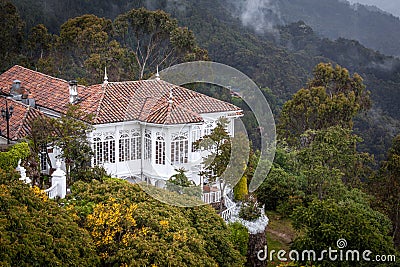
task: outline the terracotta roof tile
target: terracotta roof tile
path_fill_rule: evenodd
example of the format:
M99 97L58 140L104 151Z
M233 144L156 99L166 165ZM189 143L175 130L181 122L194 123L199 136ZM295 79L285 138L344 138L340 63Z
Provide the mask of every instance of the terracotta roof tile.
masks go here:
M233 105L173 84L164 81L148 80L141 81L119 82L113 82L109 83L102 89L103 95L100 99L95 123L103 123L132 120L137 120L159 124L179 124L197 122L202 121L200 114L209 113L231 111L241 112L239 108ZM172 91L173 99L173 103L170 107L168 103L170 91ZM101 85L96 85L88 88L88 91L95 91L91 87L101 87ZM81 104L85 105L84 100Z
M9 94L14 80L21 80L21 87L27 92L31 93L36 102L36 105L43 107L62 113L66 112L69 101L69 85L68 81L54 77L16 65L0 75L0 89L3 94ZM78 86L78 91L81 98L86 98L88 95L84 86Z
M6 100L9 108L13 106L13 113L9 121L10 139L11 140L15 141L27 136L30 131L30 125L33 120L39 117L44 116L44 114L38 110L22 103L5 97L0 95L0 110L6 109ZM7 137L7 123L4 118L0 118L1 119L0 124L1 135L4 137Z
M78 86L79 104L83 111L94 115L94 124L100 124L136 120L159 124L180 124L198 122L202 121L200 114L229 111L242 112L239 108L233 105L170 83L160 80L140 80L142 81L110 82L105 86L100 84L87 87ZM23 88L31 93L35 99L38 106L45 107L61 113L65 113L69 102L69 85L67 81L49 76L20 66L15 66L0 75L0 86L3 93L8 94L14 80L19 79ZM169 94L172 89L173 101L172 105L168 104Z

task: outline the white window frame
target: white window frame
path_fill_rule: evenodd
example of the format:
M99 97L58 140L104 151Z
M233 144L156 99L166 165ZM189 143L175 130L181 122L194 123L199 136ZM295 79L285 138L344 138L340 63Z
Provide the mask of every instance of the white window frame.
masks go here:
M187 133L186 135L182 134L177 134L179 135L174 136L171 141L171 163L174 164L181 164L188 163L188 152L189 154L188 147L188 142Z
M194 143L200 139L202 137L201 132L201 127L199 126L193 126L192 131L191 139L192 145L192 152L195 152Z
M156 138L155 145L155 162L156 164L165 165L166 152L165 151L166 147L165 144L165 140L163 136L162 135L158 135Z
M120 135L119 142L119 149L118 153L119 157L119 162L123 162L128 161L131 159L131 140L129 134L125 133L125 134Z
M141 136L140 132L136 131L133 131L131 141L131 157L130 155L131 160L137 160L141 159L141 154L142 156L141 149Z
M40 166L41 172L46 172L48 170L47 161L47 146L45 145L41 145L40 152Z
M107 135L103 140L99 137L94 137L93 140L93 148L94 154L93 161L94 165L100 165L106 163L115 163L116 161L116 145L115 138L111 135Z
M152 144L151 131L149 130L145 130L144 141L144 159L147 160L151 160L152 152Z

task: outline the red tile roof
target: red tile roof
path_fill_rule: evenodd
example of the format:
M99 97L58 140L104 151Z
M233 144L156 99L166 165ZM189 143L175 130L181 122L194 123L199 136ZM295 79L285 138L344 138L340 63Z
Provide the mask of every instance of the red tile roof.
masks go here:
M13 113L10 118L9 125L9 134L10 140L15 141L27 136L29 134L31 122L35 119L39 117L44 116L43 113L36 109L24 104L21 102L10 99L0 95L0 110L6 109L6 101L9 108L12 106L13 108ZM1 136L7 137L7 123L5 118L0 118L0 124Z
M16 65L0 75L0 89L3 94L9 94L14 80L21 80L21 87L27 92L31 93L36 102L36 105L43 107L62 113L66 112L69 101L69 83L65 80L60 79ZM78 86L78 90L82 95L79 97L85 98L87 94L84 89L84 86Z
M198 122L202 121L200 114L231 111L240 112L240 108L228 103L161 80L140 80L142 81L111 82L104 86L100 84L87 87L78 86L79 104L84 112L94 114L94 124L100 124L133 120L138 120L150 123L163 124L180 124ZM66 113L69 101L69 85L67 81L50 76L18 66L14 67L0 75L1 92L8 94L14 80L19 79L23 88L31 93L35 99L38 106L45 107L61 113ZM170 90L173 96L172 104L168 103Z

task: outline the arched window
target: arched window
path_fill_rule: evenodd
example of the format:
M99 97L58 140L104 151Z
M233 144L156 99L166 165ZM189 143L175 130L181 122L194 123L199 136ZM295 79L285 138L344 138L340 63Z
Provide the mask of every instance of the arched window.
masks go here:
M211 132L214 128L214 126L212 122L208 122L210 123L207 123L204 129L204 135L208 135L212 133Z
M94 165L98 165L102 163L103 163L103 144L101 140L102 139L98 137L94 137L96 138L93 138L93 142L94 160Z
M41 145L40 150L40 155L39 153L40 159L40 163L41 171L47 171L47 146L45 145Z
M187 163L188 161L188 140L186 136L182 135L178 135L172 139L171 146L171 163L174 164L178 164Z
M192 131L192 139L191 137L192 143L192 152L194 152L195 151L194 144L197 140L198 141L201 137L201 130L200 126L193 126Z
M97 165L105 163L115 163L115 141L113 136L108 136L103 140L102 141L100 137L97 137L93 138L94 163L94 165Z
M156 149L155 154L156 152L155 158L155 162L156 164L160 164L165 165L165 141L163 137L161 136L157 136L155 146L156 144Z
M129 161L130 159L131 153L130 149L131 149L130 141L131 141L129 136L128 134L124 134L120 136L119 143L119 162Z
M151 159L152 145L151 135L151 131L147 130L145 130L144 143L144 158L145 160L149 160Z
M131 160L137 160L141 158L141 136L139 132L135 131L136 132L133 132L131 140Z
M104 141L103 144L103 148L104 156L103 154L104 163L115 163L115 142L114 137L110 136L107 136Z

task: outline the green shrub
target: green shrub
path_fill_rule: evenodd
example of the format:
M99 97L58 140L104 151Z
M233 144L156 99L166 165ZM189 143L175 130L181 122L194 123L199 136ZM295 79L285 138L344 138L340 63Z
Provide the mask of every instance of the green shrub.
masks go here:
M260 207L259 204L254 196L250 195L247 196L249 197L246 197L245 201L243 201L239 214L239 217L245 220L250 221L254 221L258 219L261 215Z
M247 177L246 176L242 176L242 177L236 185L235 184L234 191L234 196L235 200L239 201L243 201L248 193L247 181Z
M64 202L73 217L86 229L91 233L103 266L150 266L154 265L159 266L243 266L244 258L235 248L230 239L230 232L225 223L210 206L203 206L191 208L181 208L164 204L148 195L140 187L118 179L106 179L102 182L94 180L87 183L81 181L75 182L71 189L71 193ZM165 194L175 198L188 197L164 190Z
M18 164L18 160L22 160L26 159L29 155L30 154L30 150L28 144L24 142L20 143L18 143L9 148L9 150L5 152L0 152L0 168L4 170L14 169L16 168Z
M247 254L248 245L249 239L249 234L247 228L238 222L236 222L228 224L228 227L231 233L230 238L230 239L234 246L238 251L240 251L241 255L246 256Z
M82 168L73 172L71 172L71 175L72 181L79 181L79 180L87 182L94 180L102 181L105 178L111 178L111 177L102 166L93 166L95 167L90 167Z
M87 231L79 227L67 213L53 201L47 199L46 195L36 187L32 189L21 182L17 181L6 184L0 184L0 231L1 235L0 242L0 266L98 266L99 262L99 258L96 254L95 247L91 238Z

